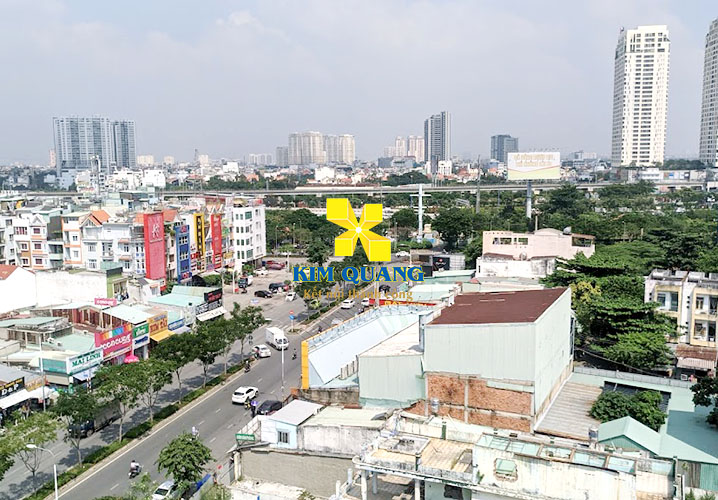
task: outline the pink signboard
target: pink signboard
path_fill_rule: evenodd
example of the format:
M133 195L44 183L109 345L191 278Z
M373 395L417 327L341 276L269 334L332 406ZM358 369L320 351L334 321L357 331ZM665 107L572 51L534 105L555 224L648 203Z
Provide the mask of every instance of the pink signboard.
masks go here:
M160 279L165 278L165 248L164 225L164 220L162 212L150 213L143 214L144 218L144 234L146 269L146 277L150 279Z
M95 298L94 300L94 304L100 306L110 306L115 307L118 303L117 299L113 298Z
M112 330L100 333L95 333L95 347L102 349L103 355L103 359L108 359L130 350L132 346L132 330L129 324L125 324Z

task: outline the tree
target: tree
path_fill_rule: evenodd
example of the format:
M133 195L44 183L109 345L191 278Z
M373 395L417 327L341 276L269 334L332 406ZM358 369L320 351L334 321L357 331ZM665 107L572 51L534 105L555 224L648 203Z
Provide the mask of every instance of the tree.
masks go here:
M18 418L15 423L7 429L7 433L3 438L13 451L13 455L19 459L30 473L32 478L33 490L36 490L36 473L40 466L43 451L38 448L56 439L58 431L61 425L56 415L50 412L31 413L27 418ZM28 444L35 445L34 449L27 448Z
M476 265L476 261L478 257L482 255L482 236L477 236L470 240L463 252L465 257L465 262L468 268L474 268Z
M123 500L144 500L150 498L155 490L157 485L152 479L149 473L145 472L135 481L130 486L130 490Z
M65 392L61 392L53 407L53 411L62 419L65 425L65 439L76 451L78 463L82 465L82 456L80 447L83 436L80 430L83 425L94 419L98 408L98 402L97 395L83 387L75 388L73 393Z
M138 383L135 379L137 371L131 364L120 364L118 365L106 365L101 367L94 376L95 389L100 399L105 401L109 404L116 404L119 412L118 440L121 441L123 437L123 425L126 417L132 409L136 407L138 403L139 393Z
M196 345L197 349L195 358L201 362L203 369L203 388L206 387L207 376L209 368L214 362L216 358L224 349L223 331L213 326L212 322L201 322L197 328L195 335Z
M260 307L252 306L241 309L239 305L235 303L229 320L231 325L233 342L240 341L240 355L244 358L244 344L248 336L258 328L267 323L263 312ZM225 374L226 372L226 355L225 357Z
M418 226L418 214L414 212L414 210L410 208L402 208L393 214L389 222L391 226L395 226L398 230L398 232L403 236L396 235L397 239L407 239L413 230L417 230Z
M442 239L446 244L448 251L455 248L460 238L469 236L474 227L474 215L472 211L468 209L442 209L434 219L432 225L441 235Z
M621 392L603 392L594 403L589 414L602 422L606 422L627 416L631 417L656 431L665 423L666 414L660 410L659 404L663 401L660 393L653 391L642 391L630 396Z
M569 222L580 215L589 211L591 207L585 193L577 189L576 185L565 183L558 188L548 192L545 203L540 204L541 212L547 216L557 216L562 217Z
M182 393L182 386L181 373L185 366L196 360L198 356L196 340L192 333L185 333L173 335L157 345L151 352L151 356L169 363L177 379L179 389L177 402L181 401Z
M150 424L153 425L153 409L160 392L172 379L172 365L165 361L155 358L149 358L149 359L128 365L132 373L131 378L138 392L140 401L144 404L149 413Z
M714 247L701 251L699 256L696 262L696 269L703 272L710 273L714 273L718 272L718 246L714 246Z
M11 468L14 463L12 454L5 450L9 443L4 440L0 445L0 481L4 478L5 473Z
M329 248L323 243L321 239L314 239L307 249L306 255L309 262L317 266L323 266L327 260L330 252Z
M706 419L707 422L712 425L718 427L718 378L712 377L704 377L697 380L699 381L690 388L693 393L693 401L695 405L709 407L713 407Z
M167 472L178 486L179 491L184 491L193 483L201 478L204 467L212 460L211 451L197 438L188 433L184 432L167 444L160 452L156 463L159 469Z

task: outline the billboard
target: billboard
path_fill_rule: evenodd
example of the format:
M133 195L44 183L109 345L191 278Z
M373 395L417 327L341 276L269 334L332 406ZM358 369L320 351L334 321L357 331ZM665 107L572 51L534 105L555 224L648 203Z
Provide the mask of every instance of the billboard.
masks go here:
M165 248L164 225L164 218L162 212L155 213L143 214L144 218L144 236L146 277L150 279L163 279L166 277L165 264Z
M211 214L211 221L212 243L211 243L213 254L213 260L214 268L218 269L222 267L222 231L221 214Z
M195 230L196 246L197 250L196 257L196 263L197 269L201 271L205 269L204 263L205 249L205 220L204 213L196 213L193 214Z
M100 333L95 332L95 346L102 351L102 355L105 360L130 351L132 343L132 329L130 324L126 323L116 328Z
M522 152L520 153L508 153L507 169L508 171L508 180L517 180L560 179L561 174L560 165L561 167L560 152Z

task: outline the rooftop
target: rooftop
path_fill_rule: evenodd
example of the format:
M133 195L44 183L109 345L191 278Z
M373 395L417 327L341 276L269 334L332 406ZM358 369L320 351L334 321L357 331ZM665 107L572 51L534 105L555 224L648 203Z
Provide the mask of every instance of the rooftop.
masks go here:
M317 413L322 407L322 405L302 400L294 400L273 414L269 416L270 419L276 421L286 423L292 425L299 425Z
M360 356L385 356L408 355L420 355L423 353L419 349L419 327L418 323L413 323L406 328L366 351L360 354Z
M204 298L191 295L187 295L170 293L169 294L148 298L148 302L155 304L160 304L181 307L189 307L198 305L204 303Z
M4 280L8 278L15 270L19 268L18 266L12 265L8 265L2 264L4 265L0 265L0 280Z
M204 298L204 294L210 292L221 289L218 287L207 287L197 286L175 285L172 289L170 295L175 294L196 296Z
M49 324L56 321L60 321L64 318L55 317L41 316L35 316L37 317L19 318L9 319L0 321L0 328L16 327L20 327L27 326L25 327L39 326Z
M568 288L554 288L539 290L526 290L506 292L487 292L457 295L453 305L443 310L442 314L431 322L432 325L451 324L485 324L508 323L533 323L562 295L566 292Z
M128 306L123 304L118 304L118 305L104 310L103 312L111 316L115 317L133 324L141 323L154 316L154 314L149 313L139 307Z
M386 421L385 416L385 412L372 409L363 409L345 408L333 406L325 407L325 408L305 422L305 425L328 426L357 427L361 427L379 429L383 427Z

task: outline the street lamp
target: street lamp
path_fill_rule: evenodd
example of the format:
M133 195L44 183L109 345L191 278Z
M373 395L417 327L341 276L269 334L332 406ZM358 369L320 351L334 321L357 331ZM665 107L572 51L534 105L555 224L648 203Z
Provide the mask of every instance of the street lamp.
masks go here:
M51 450L44 448L38 446L30 443L25 445L27 449L35 449L48 452L52 455L53 459L53 465L54 487L54 496L55 500L59 499L58 493L57 474L56 459L55 455Z

